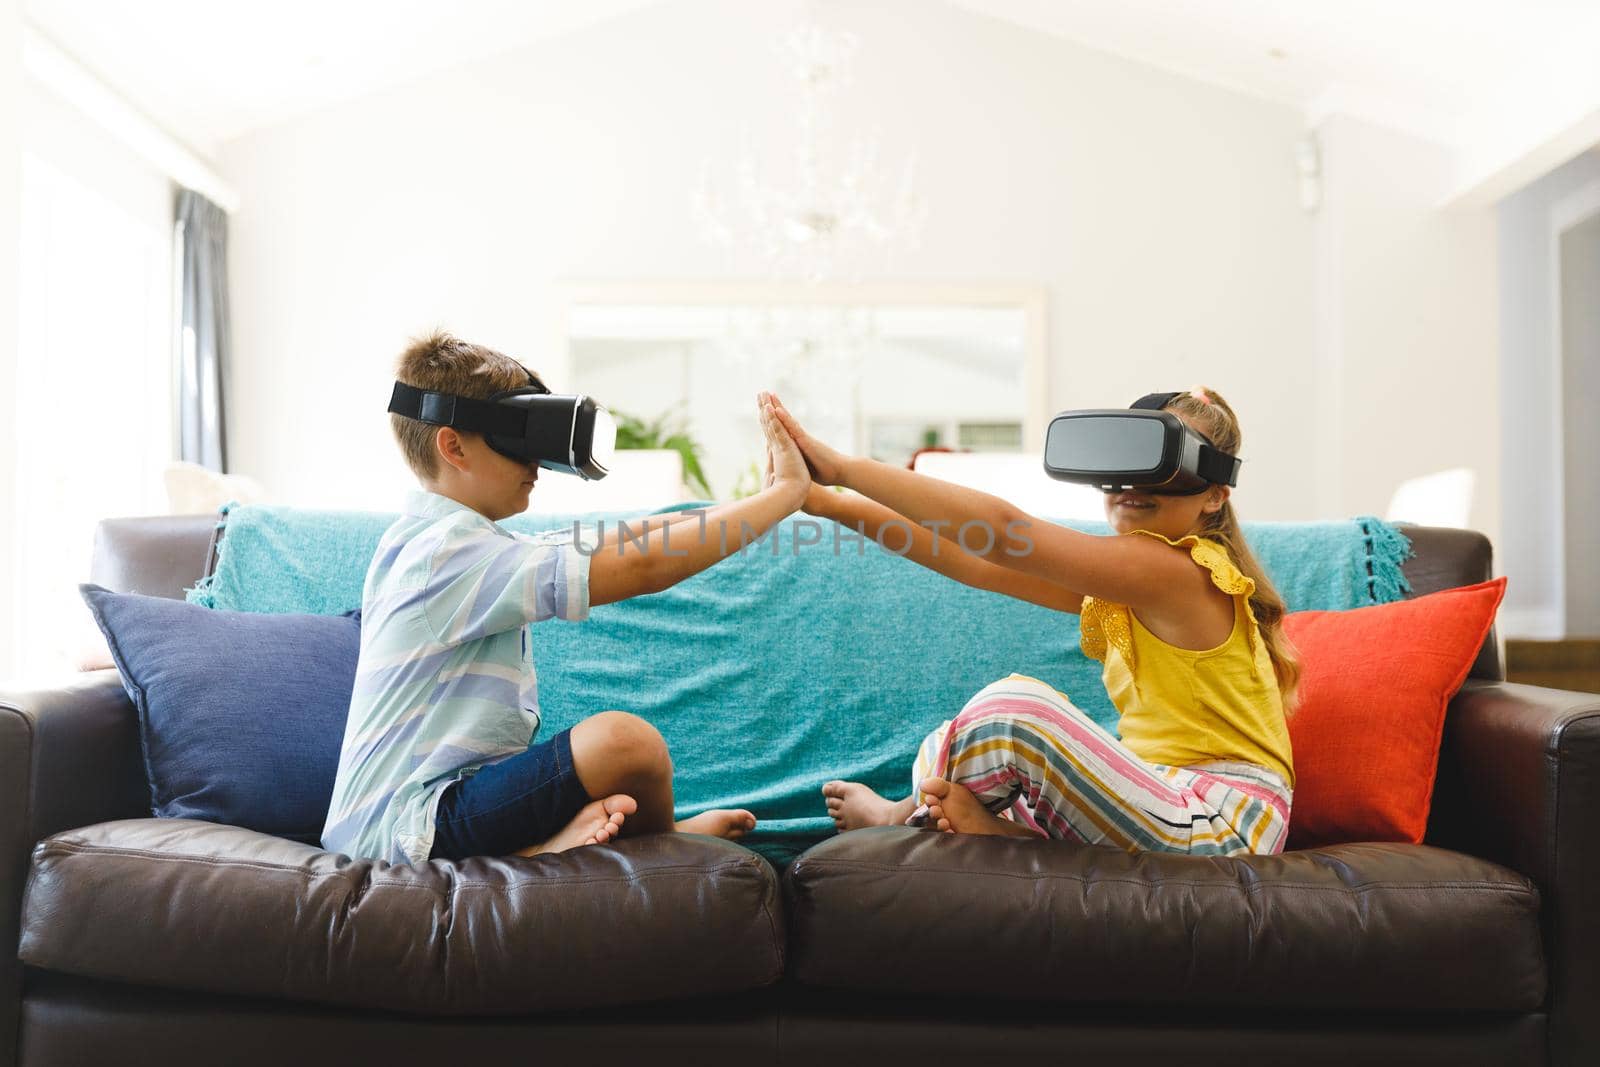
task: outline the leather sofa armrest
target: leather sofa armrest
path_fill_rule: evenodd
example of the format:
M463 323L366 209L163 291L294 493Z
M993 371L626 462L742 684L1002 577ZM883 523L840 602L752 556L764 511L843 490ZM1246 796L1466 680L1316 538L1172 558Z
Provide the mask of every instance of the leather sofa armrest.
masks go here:
M1469 682L1451 703L1447 716L1428 842L1499 862L1532 878L1542 892L1541 922L1548 966L1550 1063L1577 1063L1600 1046L1600 896L1600 696L1500 682Z
M142 760L135 710L114 670L102 670L71 677L57 687L0 689L0 947L0 1067L15 1064L21 971L17 958L20 903L34 843L62 830L113 819L150 815L150 796Z
M0 717L7 721L7 749L20 742L27 751L27 764L21 768L21 806L0 812L0 820L21 819L28 851L35 842L60 831L114 819L150 816L150 792L142 757L136 712L114 668L67 678L58 687L0 690Z

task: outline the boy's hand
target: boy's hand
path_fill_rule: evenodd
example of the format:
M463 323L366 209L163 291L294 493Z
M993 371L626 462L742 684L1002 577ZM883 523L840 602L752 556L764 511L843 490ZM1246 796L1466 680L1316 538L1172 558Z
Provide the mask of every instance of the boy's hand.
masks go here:
M764 486L789 486L794 495L794 507L799 507L813 483L805 460L796 444L780 420L775 409L775 398L769 393L758 394L762 425L767 445L767 470Z
M771 404L782 427L797 446L814 481L825 486L838 485L843 477L843 469L847 457L842 453L808 434L775 396L769 393Z
M813 481L802 506L805 513L822 518L834 518L835 505L838 501L838 492Z

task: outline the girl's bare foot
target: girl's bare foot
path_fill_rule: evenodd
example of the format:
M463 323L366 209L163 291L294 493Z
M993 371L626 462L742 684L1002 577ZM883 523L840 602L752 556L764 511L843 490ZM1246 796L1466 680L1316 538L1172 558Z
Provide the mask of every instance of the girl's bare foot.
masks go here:
M633 798L624 794L615 794L586 804L566 826L544 842L519 851L516 855L527 856L558 852L581 846L607 843L617 837L627 816L637 811L637 805Z
M943 832L1006 836L1039 837L1033 830L992 813L965 786L939 778L927 778L920 783L919 792L924 795L928 806L928 825Z
M677 832L704 834L730 840L739 838L756 826L757 820L751 812L741 809L714 809L676 823L675 828Z
M822 786L829 814L840 832L869 826L902 825L915 807L915 799L909 797L901 801L890 801L863 784L833 780Z

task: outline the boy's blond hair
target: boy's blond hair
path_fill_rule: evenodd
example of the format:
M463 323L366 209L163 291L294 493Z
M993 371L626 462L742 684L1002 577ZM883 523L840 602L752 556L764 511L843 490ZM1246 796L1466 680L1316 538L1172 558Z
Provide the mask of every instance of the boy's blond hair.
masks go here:
M436 329L427 335L413 340L397 360L395 379L416 388L484 400L499 391L543 383L520 363L497 351L463 341L444 331ZM427 480L438 476L440 460L435 441L439 427L397 414L390 414L391 426L408 465L418 477Z

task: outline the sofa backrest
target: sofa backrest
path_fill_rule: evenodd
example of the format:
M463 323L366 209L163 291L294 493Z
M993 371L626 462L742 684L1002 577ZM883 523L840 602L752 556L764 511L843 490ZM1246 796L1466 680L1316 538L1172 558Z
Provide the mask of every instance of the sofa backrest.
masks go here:
M89 575L90 582L111 590L182 600L185 591L210 569L219 516L212 514L190 515L117 518L99 521L95 533Z
M1118 718L1101 682L1100 666L1078 650L1078 618L958 585L888 553L818 545L797 552L799 527L787 520L768 549L752 549L663 593L597 609L583 627L543 624L531 632L544 728L554 735L604 707L640 714L659 729L675 755L677 798L685 814L715 806L748 807L762 819L749 843L777 860L797 853L832 832L817 793L830 778L857 779L887 794L905 791L909 758L925 735L985 685L1014 671L1048 681L1108 730ZM342 611L359 602L363 573L388 517L380 514L242 511L230 512L220 551L210 552L212 519L170 519L112 526L104 531L99 574L129 587L175 598L209 572L204 558L217 557L217 579L195 598L250 611ZM1335 608L1368 595L1366 578L1348 570L1365 565L1390 598L1398 591L1392 555L1358 546L1364 527L1352 524L1262 524L1255 546L1265 566L1300 567L1279 584L1292 603ZM1408 528L1417 556L1405 570L1418 594L1487 577L1488 543L1476 533ZM1498 675L1498 658L1492 643L1483 652L1480 671ZM1305 556L1306 544L1332 554Z
M104 520L97 527L89 580L111 590L182 599L185 590L210 571L214 560L218 521L215 515L116 518ZM1447 588L1485 581L1492 577L1492 548L1487 538L1477 531L1399 524L1413 544L1414 556L1402 567L1415 597ZM1503 673L1496 634L1492 630L1478 655L1470 677L1501 681Z

